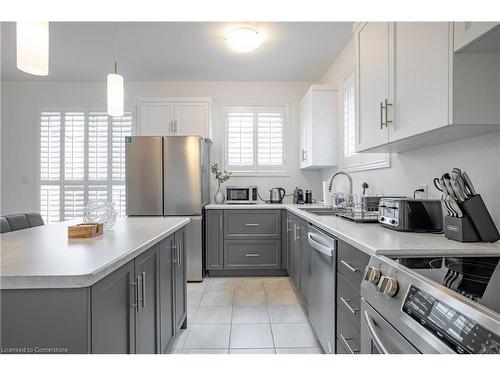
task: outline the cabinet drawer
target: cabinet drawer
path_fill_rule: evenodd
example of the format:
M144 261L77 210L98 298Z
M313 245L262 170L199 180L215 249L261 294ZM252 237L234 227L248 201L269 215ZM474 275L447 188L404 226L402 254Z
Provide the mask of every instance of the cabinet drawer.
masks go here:
M259 237L278 239L281 237L281 223L280 210L256 210L251 209L247 210L224 210L224 232L226 238Z
M279 241L269 240L226 240L224 247L224 269L231 269L258 268L279 268L281 265L281 246Z
M357 354L360 352L361 344L361 340L360 329L354 325L351 321L349 317L343 310L337 312L337 338L341 343L344 347L348 354Z
M346 314L346 315L358 330L359 330L361 326L360 313L360 309L361 299L360 292L343 276L339 273L337 273L337 311L340 311Z
M358 289L360 288L363 275L366 267L369 261L369 256L360 250L342 241L339 241L338 248L338 271Z

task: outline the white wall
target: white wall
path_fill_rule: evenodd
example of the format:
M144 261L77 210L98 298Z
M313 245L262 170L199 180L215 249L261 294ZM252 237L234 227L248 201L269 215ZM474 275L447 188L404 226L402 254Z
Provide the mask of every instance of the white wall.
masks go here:
M105 108L106 100L106 91L105 82L26 82L4 81L1 88L2 93L1 97L3 130L1 143L2 189L2 203L1 210L2 214L38 210L38 134L37 111L42 106L96 106ZM223 126L221 107L227 104L288 104L290 109L289 134L289 149L290 177L236 177L231 180L230 184L257 184L262 197L267 197L266 189L276 186L283 186L289 194L297 186L307 189L311 188L314 193L320 192L319 172L311 171L301 172L298 167L298 103L311 84L303 82L126 82L125 86L126 106L135 108L138 97L211 97L214 103L213 124L214 143L212 147L211 156L212 161L221 161L221 145ZM212 195L215 190L213 182Z
M366 181L370 186L370 193L385 194L400 194L411 195L418 184L428 184L429 197L436 198L440 196L438 191L433 187L432 179L456 167L467 171L471 178L476 188L483 198L497 225L500 226L500 196L499 192L500 180L500 133L496 133L473 138L391 155L391 166L387 168L352 173L355 193L361 193L361 184ZM355 69L355 52L354 39L351 40L329 69L322 79L320 83L331 84L341 88L342 81ZM345 180L341 176L335 187L339 190L347 191ZM329 179L337 168L322 171L322 180ZM340 109L338 122L342 127L343 121L343 114Z

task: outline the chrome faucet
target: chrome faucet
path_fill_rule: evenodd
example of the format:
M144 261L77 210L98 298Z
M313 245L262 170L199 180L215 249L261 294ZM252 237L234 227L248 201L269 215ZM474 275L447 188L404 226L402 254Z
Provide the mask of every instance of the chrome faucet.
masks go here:
M353 194L353 185L352 178L348 173L343 171L339 171L332 176L329 183L329 192L331 192L332 186L333 181L336 176L340 175L344 175L348 178L349 182L349 195L347 201L347 206L350 207Z

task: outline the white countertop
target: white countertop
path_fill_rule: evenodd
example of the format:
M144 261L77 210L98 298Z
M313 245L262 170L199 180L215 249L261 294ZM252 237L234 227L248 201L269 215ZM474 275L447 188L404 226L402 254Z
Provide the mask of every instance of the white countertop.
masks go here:
M67 227L75 222L63 222L12 232L0 234L0 289L55 288L73 288L90 286L120 267L163 239L189 223L190 218L174 217L128 217L118 219L113 227L100 236L87 239L67 239Z
M417 256L436 255L500 255L500 241L493 243L463 243L445 238L444 234L420 233L400 232L386 228L376 223L355 223L349 220L334 216L320 216L301 210L301 208L323 207L318 204L306 204L302 205L284 204L208 204L205 209L284 209L304 219L323 230L361 250L369 255L413 255Z

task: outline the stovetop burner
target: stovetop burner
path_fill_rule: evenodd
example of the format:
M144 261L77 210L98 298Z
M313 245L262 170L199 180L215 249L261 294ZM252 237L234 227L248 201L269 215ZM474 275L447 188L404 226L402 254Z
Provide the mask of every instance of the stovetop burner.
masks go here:
M495 311L500 313L500 299L498 296L498 291L500 287L500 267L499 263L500 257L459 257L451 256L449 257L406 257L392 258L402 265L466 297Z

